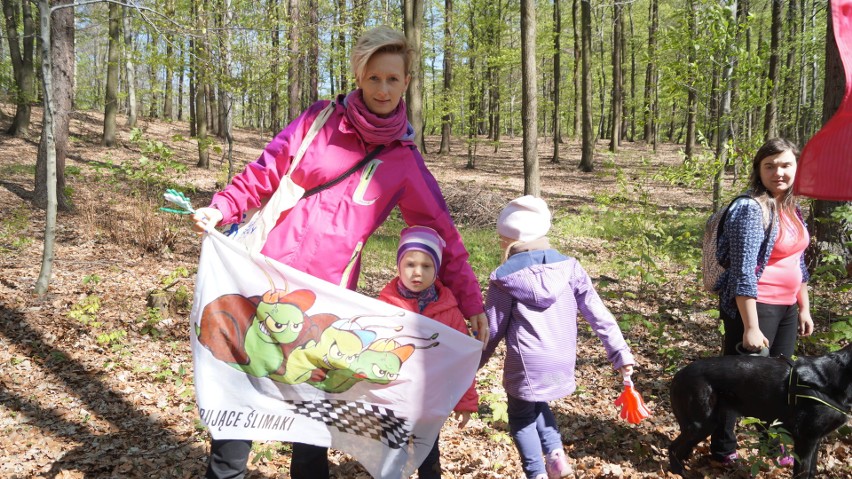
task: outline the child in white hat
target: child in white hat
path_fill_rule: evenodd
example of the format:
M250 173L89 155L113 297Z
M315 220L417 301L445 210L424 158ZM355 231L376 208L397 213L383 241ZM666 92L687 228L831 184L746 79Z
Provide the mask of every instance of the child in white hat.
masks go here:
M497 221L497 229L504 252L504 262L491 274L485 307L491 334L479 366L485 365L500 342L505 340L507 345L503 381L507 393L510 434L521 456L525 475L529 479L553 479L571 475L572 471L564 452L559 429L548 402L571 394L576 389L574 371L576 361L577 315L580 311L603 343L611 365L625 376L632 374L634 359L614 317L604 305L594 288L590 278L576 259L566 256L551 248L547 236L551 226L551 213L543 199L527 195L511 201L501 212Z
M385 286L378 299L401 308L424 315L468 335L467 324L453 293L437 278L445 242L435 230L424 226L411 226L401 232L397 258L398 275ZM478 397L474 381L454 409L461 429L468 423L471 412L478 411ZM440 455L437 439L430 453L418 469L418 476L422 479L435 479L441 477Z

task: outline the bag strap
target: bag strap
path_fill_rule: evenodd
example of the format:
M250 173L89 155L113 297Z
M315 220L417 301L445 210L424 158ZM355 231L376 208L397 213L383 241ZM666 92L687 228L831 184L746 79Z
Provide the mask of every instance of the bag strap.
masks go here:
M312 123L311 127L303 139L299 148L294 156L287 174L287 177L291 175L302 158L315 137L324 125L334 110L335 106L335 102L331 101L317 116Z
M331 187L339 183L372 160L377 154L383 150L384 145L380 145L376 148L367 154L363 159L336 178L326 183L305 191L303 198L313 195Z
M758 201L749 195L743 194L734 198L725 209L717 227L717 243L722 235L727 217L730 209L736 201L742 198L752 199L757 202ZM760 249L764 249L768 243L768 237L774 222L774 212L770 211L771 213L769 224L765 227L764 236ZM760 209L763 209L762 205Z

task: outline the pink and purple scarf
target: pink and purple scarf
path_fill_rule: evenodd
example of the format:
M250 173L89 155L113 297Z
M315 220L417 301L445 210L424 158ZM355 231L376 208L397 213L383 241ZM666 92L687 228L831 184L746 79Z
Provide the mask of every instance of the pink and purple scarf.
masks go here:
M363 99L363 92L360 88L348 93L344 100L344 105L346 109L346 118L352 126L367 144L382 145L390 144L393 140L412 141L414 137L414 131L407 119L405 102L401 99L394 112L387 117L380 117L369 110Z

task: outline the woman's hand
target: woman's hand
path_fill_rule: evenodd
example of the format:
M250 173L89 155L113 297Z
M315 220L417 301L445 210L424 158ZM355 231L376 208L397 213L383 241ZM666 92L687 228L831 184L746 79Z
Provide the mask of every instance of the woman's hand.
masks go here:
M471 413L468 411L454 411L452 415L458 422L458 428L461 429L465 427L471 417Z
M809 309L804 311L800 311L798 319L799 320L798 333L803 336L810 336L813 332L814 328L814 324Z
M190 217L193 222L192 229L199 234L201 234L207 229L208 225L215 226L221 222L223 218L222 212L215 208L205 207L196 209L194 214Z
M633 364L628 364L630 365L625 365L620 368L619 367L620 374L621 372L622 378L626 379L631 377L633 373L634 369Z
M749 328L744 331L742 345L744 350L756 352L769 345L769 341L760 330L759 328Z
M468 318L473 336L481 341L484 350L489 340L490 332L487 318L485 313L480 313L469 318Z

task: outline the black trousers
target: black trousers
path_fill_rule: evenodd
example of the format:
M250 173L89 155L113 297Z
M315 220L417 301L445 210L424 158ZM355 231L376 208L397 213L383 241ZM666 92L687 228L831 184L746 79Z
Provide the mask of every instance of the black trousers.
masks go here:
M248 458L250 453L252 442L245 440L211 440L211 451L205 476L206 479L242 479L246 476ZM291 474L291 479L329 479L328 448L299 443L292 443Z
M773 357L781 356L791 357L795 349L798 331L798 304L787 306L766 304L758 302L757 307L758 320L760 329L769 342L769 354ZM739 416L732 414L726 414L711 436L710 452L713 457L719 460L736 451L737 443L735 428ZM723 355L738 355L736 345L743 340L744 328L743 322L739 312L732 318L724 313L720 306L720 315L725 327L725 333L723 341Z

